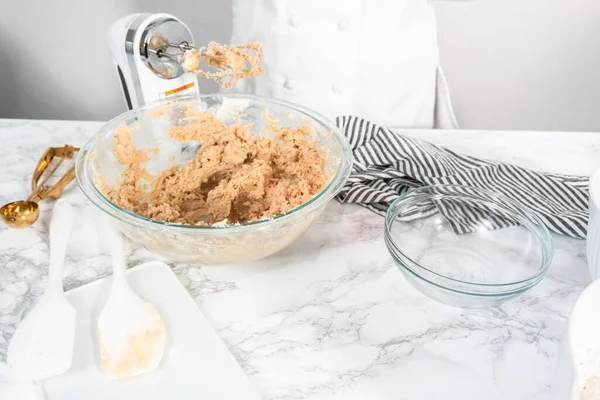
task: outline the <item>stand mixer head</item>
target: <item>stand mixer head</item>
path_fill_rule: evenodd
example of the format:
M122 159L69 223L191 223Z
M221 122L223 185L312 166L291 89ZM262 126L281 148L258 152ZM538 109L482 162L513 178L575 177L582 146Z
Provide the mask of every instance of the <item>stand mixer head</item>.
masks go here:
M126 100L129 109L137 108L149 103L169 97L193 93L198 94L198 84L196 75L214 80L223 88L230 89L241 79L246 79L261 75L264 71L262 67L262 48L259 42L248 43L239 45L224 45L210 41L207 46L197 48L192 45L193 41L192 35L187 26L173 16L166 14L134 14L116 21L109 30L109 41Z
M183 70L179 56L187 49L192 47L193 37L188 27L174 16L167 14L156 14L145 13L131 15L121 18L112 24L108 32L108 39L128 109L138 108L146 104L180 95L198 94L198 77L192 73ZM176 53L169 51L169 47L176 49Z

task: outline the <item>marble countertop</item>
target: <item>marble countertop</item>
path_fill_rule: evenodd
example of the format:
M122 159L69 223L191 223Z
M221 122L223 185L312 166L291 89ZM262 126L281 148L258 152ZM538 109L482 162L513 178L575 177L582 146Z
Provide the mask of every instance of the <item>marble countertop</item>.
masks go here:
M407 283L393 264L383 241L383 218L358 207L333 202L318 222L293 245L271 258L241 267L198 267L181 264L170 265L265 399L512 399L549 399L549 385L557 349L570 311L579 293L590 280L586 263L584 241L555 236L555 257L546 279L526 294L497 308L473 311L448 307L424 297ZM414 135L474 156L511 162L536 169L562 173L589 174L600 165L600 133L570 133L468 131L410 131ZM42 201L40 220L29 230L12 230L0 225L0 383L6 378L6 348L24 310L42 293L46 279L48 250L47 229L52 201ZM27 197L32 169L47 146L82 145L102 123L91 122L0 120L0 204ZM110 259L91 222L97 213L73 183L63 195L78 209L64 270L66 291L110 274ZM153 258L145 249L133 248L128 261L130 267Z

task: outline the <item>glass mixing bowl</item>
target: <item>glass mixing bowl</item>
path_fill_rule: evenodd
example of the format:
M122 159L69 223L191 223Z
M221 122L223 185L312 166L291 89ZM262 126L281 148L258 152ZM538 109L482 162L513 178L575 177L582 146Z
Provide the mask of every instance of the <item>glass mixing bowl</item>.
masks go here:
M544 224L535 214L519 203L489 191L457 185L441 185L418 188L408 192L392 203L386 214L385 231L386 246L400 270L411 284L430 298L446 304L467 308L481 308L497 305L532 288L544 277L553 257L552 237Z
M346 139L334 124L322 116L305 108L286 102L262 97L239 95L204 95L177 98L171 101L160 102L127 112L107 123L80 151L76 164L77 181L84 194L93 204L112 217L115 223L125 236L153 252L170 260L203 265L214 265L247 262L268 256L286 247L300 236L322 212L327 204L345 184L350 174L352 162L351 150ZM117 163L113 151L115 128L123 123L137 130L133 135L135 147L140 149L159 148L158 154L150 156L150 161L144 165L153 176L166 169L169 162L183 163L192 156L200 143L183 143L168 137L167 132L171 126L182 124L181 116L189 106L195 111L209 111L227 124L234 124L239 120L244 125L252 123L252 134L259 135L265 127L264 115L267 110L270 118L279 120L279 125L297 126L311 120L317 142L328 150L326 172L330 177L328 184L322 191L305 204L274 218L233 225L196 226L167 223L146 218L121 208L107 199L96 184L98 177L112 185L118 185L124 166ZM157 118L147 116L159 114L166 106L171 111Z

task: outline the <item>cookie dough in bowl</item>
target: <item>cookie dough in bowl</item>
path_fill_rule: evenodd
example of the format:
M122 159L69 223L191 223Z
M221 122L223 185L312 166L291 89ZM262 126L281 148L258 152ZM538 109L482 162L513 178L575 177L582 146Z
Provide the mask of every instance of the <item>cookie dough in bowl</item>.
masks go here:
M213 265L239 263L260 259L281 250L299 237L321 213L326 205L344 185L349 175L352 161L350 146L334 124L318 114L299 106L278 100L245 95L207 95L179 98L130 111L107 123L80 151L77 163L77 179L80 187L90 201L112 217L123 233L133 241L170 260L203 265Z

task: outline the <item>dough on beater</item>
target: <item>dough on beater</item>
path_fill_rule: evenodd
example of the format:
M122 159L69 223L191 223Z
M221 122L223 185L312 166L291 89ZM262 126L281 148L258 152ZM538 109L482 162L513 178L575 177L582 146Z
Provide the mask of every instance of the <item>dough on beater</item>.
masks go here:
M249 43L241 45L225 45L214 42L210 42L206 48L186 50L183 55L181 63L183 69L188 72L192 72L207 79L215 80L220 86L226 89L230 89L241 79L262 75L264 71L261 65L262 61L262 45L258 42ZM207 70L207 66L216 69L212 71Z

